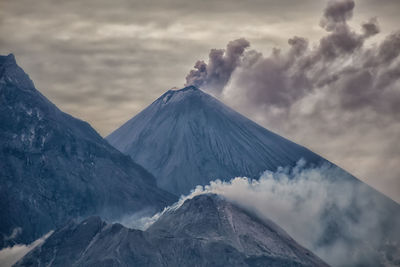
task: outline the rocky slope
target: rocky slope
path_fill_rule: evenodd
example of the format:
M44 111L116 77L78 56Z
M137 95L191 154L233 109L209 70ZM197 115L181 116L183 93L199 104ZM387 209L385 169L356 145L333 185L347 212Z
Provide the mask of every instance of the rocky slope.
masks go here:
M158 188L152 175L140 166L111 146L87 123L62 112L39 92L35 88L33 83L17 64L13 55L0 56L0 226L0 248L18 243L28 243L64 223L69 218L86 216L96 214L111 218L145 209L158 210L176 200L174 196Z
M92 217L80 223L72 222L56 232L48 238L42 246L35 249L14 266L327 266L324 262L310 252L299 245L281 229L272 222L259 220L258 218L217 196L208 194L198 196L185 201L181 207L166 212L146 231L135 230L126 228L119 224L106 224L97 217Z

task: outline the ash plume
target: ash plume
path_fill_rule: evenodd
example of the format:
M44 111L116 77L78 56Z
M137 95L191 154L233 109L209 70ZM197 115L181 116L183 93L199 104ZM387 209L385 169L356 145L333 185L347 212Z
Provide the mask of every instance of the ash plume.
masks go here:
M380 32L378 18L374 17L362 23L357 31L347 23L352 19L355 6L354 0L329 1L324 10L319 25L327 32L319 41L311 43L304 37L294 36L288 40L288 48L274 48L268 56L249 48L249 43L242 38L234 60L227 60L228 50L211 50L208 62L198 61L186 78L187 85L193 84L213 94L222 100L268 128L297 142L308 146L316 152L327 155L331 159L365 181L399 201L400 179L400 169L395 162L400 156L400 146L396 137L400 130L400 31L393 32L385 37L375 38ZM362 146L354 146L358 142L367 144ZM384 166L384 172L379 172L380 166ZM221 64L226 71L219 71Z

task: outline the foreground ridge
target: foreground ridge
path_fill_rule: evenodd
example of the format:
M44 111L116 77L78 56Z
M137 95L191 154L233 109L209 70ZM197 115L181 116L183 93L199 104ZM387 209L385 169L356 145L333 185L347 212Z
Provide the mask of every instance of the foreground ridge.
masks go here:
M126 228L119 224L106 224L97 217L92 217L79 224L72 222L55 232L41 247L34 250L14 266L37 266L41 265L62 266L92 266L96 265L105 266L328 266L312 253L299 245L281 229L272 222L264 222L218 196L209 194L196 196L192 199L186 200L181 207L163 214L150 228L145 231Z

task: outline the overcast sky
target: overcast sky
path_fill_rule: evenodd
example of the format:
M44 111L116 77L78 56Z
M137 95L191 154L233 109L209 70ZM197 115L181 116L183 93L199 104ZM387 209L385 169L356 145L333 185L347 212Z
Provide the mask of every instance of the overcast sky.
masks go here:
M108 134L148 105L168 89L183 86L187 75L197 61L202 59L210 69L209 55L210 49L225 49L230 41L245 38L242 43L234 43L231 47L239 49L235 63L217 91L205 85L204 89L264 126L294 141L306 146L354 174L361 179L400 202L400 119L395 106L399 101L400 80L398 50L399 42L396 33L399 28L400 0L358 0L353 7L351 0L343 1L344 5L327 9L327 1L309 0L265 0L243 1L236 0L192 1L183 0L145 1L123 0L108 1L104 0L68 1L41 0L33 2L26 0L0 0L0 54L14 53L19 64L30 76L39 90L64 111L87 121L104 136ZM344 81L332 82L332 86L321 86L320 79L327 72L335 72L335 78L344 76L343 63L360 79L346 78L346 86L355 84L358 89L350 92L343 89ZM326 53L314 61L313 72L298 80L298 73L307 72L298 65L306 59L315 58L317 53ZM365 96L361 83L368 87L368 79L382 80L386 77L383 95L374 84ZM382 50L392 51L390 64L376 63L377 59L370 55ZM257 79L269 75L287 77L291 76L282 88L282 81ZM365 68L372 64L371 75L363 76ZM273 55L273 48L281 49L281 56ZM323 43L336 42L337 48ZM343 57L348 61L336 61L336 57ZM343 54L332 56L333 51ZM336 89L334 94L327 87ZM294 47L299 55L293 55ZM226 52L221 58L227 59Z

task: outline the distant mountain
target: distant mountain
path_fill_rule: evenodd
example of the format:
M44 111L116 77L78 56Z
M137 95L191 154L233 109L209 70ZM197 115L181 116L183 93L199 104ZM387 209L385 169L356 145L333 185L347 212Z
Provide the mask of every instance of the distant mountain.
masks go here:
M155 178L142 167L109 145L89 124L62 112L39 92L35 88L33 83L20 67L16 64L15 57L11 54L7 56L0 56L0 248L18 243L27 243L36 239L50 230L60 226L69 218L84 217L95 214L111 218L145 209L156 211L177 200L174 196L156 187Z
M227 180L237 176L244 176L256 178L265 170L275 170L280 166L294 166L299 159L303 158L309 163L320 163L323 159L307 149L267 130L228 107L216 99L193 86L189 86L180 90L170 90L137 115L120 127L106 138L111 144L122 152L128 155L155 175L159 186L164 189L177 195L186 194L197 185L204 185L217 178Z
M281 229L272 222L263 222L251 214L228 202L216 195L201 195L185 201L182 206L175 210L173 209L165 213L146 231L135 230L126 228L119 224L106 224L97 217L92 217L80 223L72 222L57 231L48 238L43 245L33 250L14 266L328 266L312 253L299 245Z

